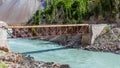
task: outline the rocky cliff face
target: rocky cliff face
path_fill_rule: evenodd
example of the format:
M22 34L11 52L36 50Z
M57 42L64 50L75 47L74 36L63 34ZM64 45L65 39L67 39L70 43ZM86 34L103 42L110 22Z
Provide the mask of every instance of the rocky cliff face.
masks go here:
M36 11L36 10L42 5L40 4L44 2L41 0L0 0L0 20L3 21L7 22L9 25L19 25L27 21L28 21L28 20Z
M7 0L0 0L0 5L1 5Z

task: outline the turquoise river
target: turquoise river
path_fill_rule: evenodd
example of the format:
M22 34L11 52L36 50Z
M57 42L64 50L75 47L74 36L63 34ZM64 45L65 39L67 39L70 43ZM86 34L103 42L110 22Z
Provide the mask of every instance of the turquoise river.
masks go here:
M10 48L13 52L26 54L30 55L35 58L35 60L50 62L54 62L62 64L68 64L72 67L70 68L120 68L120 55L115 54L111 53L95 52L82 50L76 49L71 49L65 48L54 43L46 41L37 40L21 39L9 39L9 42Z

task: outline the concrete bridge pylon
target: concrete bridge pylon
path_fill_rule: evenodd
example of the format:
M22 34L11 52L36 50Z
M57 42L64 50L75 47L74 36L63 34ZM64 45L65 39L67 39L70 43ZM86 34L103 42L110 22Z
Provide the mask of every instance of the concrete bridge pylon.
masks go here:
M4 22L2 21L0 21L0 50L2 50L8 52L9 50L8 44L7 33L7 29L3 29L5 28L3 27L8 25Z

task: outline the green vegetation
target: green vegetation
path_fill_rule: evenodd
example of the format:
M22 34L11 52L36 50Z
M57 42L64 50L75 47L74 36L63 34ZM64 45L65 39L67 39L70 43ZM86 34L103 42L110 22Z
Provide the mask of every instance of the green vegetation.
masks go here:
M120 39L120 35L119 34L118 39Z
M1 61L0 62L0 68L8 68L8 65Z
M108 26L106 27L105 28L106 32L108 32L112 29L110 28L112 27Z
M82 23L82 20L90 20L88 19L92 16L96 16L95 17L97 20L99 16L101 16L105 19L112 17L112 18L116 18L116 17L118 18L120 14L119 15L120 9L120 0L46 0L46 3L47 5L44 11L40 10L37 11L32 17L28 23L32 24L36 24L37 25L42 23L40 22L44 23L43 22L47 24L68 24L68 23L72 24L77 23L75 24L79 23Z

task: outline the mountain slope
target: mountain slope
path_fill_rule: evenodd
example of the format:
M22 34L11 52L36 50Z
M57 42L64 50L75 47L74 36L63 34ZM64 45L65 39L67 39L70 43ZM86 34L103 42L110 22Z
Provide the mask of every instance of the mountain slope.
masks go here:
M3 21L7 22L9 25L18 25L22 24L22 23L27 21L39 7L41 4L41 2L37 0L0 0L0 20Z

